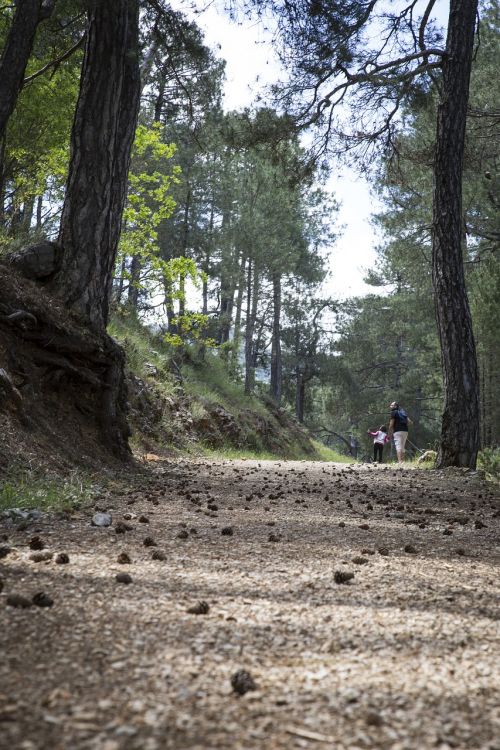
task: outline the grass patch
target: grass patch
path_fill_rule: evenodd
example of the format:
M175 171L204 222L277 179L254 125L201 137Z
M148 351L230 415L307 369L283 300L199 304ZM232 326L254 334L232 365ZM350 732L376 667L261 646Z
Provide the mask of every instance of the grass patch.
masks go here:
M218 459L226 459L276 460L285 461L297 460L335 462L342 463L355 463L353 458L335 452L318 441L312 441L316 451L316 455L306 454L298 447L295 455L285 455L263 450L255 450L248 448L243 448L239 449L232 447L211 448L206 446L201 448L206 457Z
M221 404L227 410L236 415L241 411L249 409L263 417L269 416L265 405L256 397L245 394L243 385L230 379L227 369L227 364L221 357L206 352L205 361L183 365L182 372L184 379L184 385L186 392L192 396L204 399L210 402Z
M313 458L309 460L316 460L328 462L353 463L356 461L351 457L344 454L340 454L319 441L312 440L312 443L319 457L316 459Z
M478 460L478 467L484 471L487 479L496 483L500 482L500 448L485 448L479 453Z
M256 451L244 448L238 449L230 447L212 448L202 447L202 451L204 456L215 459L239 460L243 459L256 460L286 460L281 456L265 451Z
M37 477L28 472L11 475L0 484L0 511L12 508L19 508L25 510L37 509L44 511L70 511L79 508L93 500L101 488L91 483L89 479L83 478L76 474L64 479L55 477Z
M153 367L156 371L155 383L164 395L171 395L175 392L176 382L170 370L171 358L167 347L160 337L153 334L143 325L131 316L127 317L115 316L108 326L108 333L119 342L126 354L127 366L135 375L144 379L151 377Z

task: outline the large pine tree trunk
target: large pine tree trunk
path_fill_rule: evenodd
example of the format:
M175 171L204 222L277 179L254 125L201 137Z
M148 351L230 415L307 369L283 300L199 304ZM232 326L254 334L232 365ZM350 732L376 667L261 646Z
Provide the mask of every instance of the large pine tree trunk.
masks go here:
M64 249L62 269L56 280L56 288L68 307L78 312L96 330L105 330L122 215L126 194L130 154L136 126L140 89L138 34L138 0L109 0L93 4L89 13L89 25L79 95L71 137L71 160L61 221L60 242Z
M433 278L437 323L441 346L445 398L440 445L437 462L438 467L458 466L475 468L479 443L479 380L471 317L465 283L463 256L462 172L469 84L478 0L451 0L446 53L443 64L442 96L438 111L435 169L433 232Z
M15 4L16 9L0 61L0 141L5 131L9 118L15 107L19 93L22 87L25 71L31 52L36 31L38 24L43 17L47 17L52 9L53 2L41 4L40 0L17 0Z

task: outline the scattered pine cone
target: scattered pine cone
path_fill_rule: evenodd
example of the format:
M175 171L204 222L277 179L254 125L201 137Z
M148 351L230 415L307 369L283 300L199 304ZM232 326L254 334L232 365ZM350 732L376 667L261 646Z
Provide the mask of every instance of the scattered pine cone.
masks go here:
M416 554L417 550L416 549L413 545L409 544L408 544L404 546L404 551L409 554Z
M35 550L40 550L44 549L45 545L45 544L42 539L38 536L33 536L29 543L29 545L30 549Z
M21 595L13 593L8 596L6 600L6 603L11 606L17 608L27 608L31 607L32 603L29 599Z
M163 561L167 559L165 553L160 550L155 550L152 552L151 559L154 560Z
M341 571L337 570L334 574L334 582L337 584L346 584L353 579L355 574L353 572Z
M361 565L366 564L369 562L367 558L359 556L357 556L352 559L352 562L357 565Z
M144 546L149 547L157 546L155 541L153 538L148 536L149 537L144 538L143 543Z
M69 555L67 553L61 552L56 555L55 559L55 563L58 564L68 564L70 561Z
M116 561L120 564L129 564L131 563L131 559L129 555L125 552L121 552L118 556Z
M141 523L149 523L149 519L147 516L143 515L141 515L140 517L139 515L138 521Z
M5 546L0 546L0 559L4 558L5 557L12 552L12 549L10 547L3 545Z
M34 562L44 562L48 561L53 558L53 553L49 551L42 551L38 552L34 552L30 554L29 559Z
M54 605L54 601L49 595L42 591L35 594L32 599L33 604L40 607L50 607Z
M257 686L255 682L249 672L245 670L238 670L231 678L231 685L234 691L240 695L244 695L248 691L256 690Z
M182 539L183 540L188 538L189 536L188 532L184 529L181 529L176 536L177 536L178 539Z
M221 535L230 536L234 535L234 531L232 527L228 526L229 527L223 527L221 531Z
M122 522L118 522L115 526L115 533L118 534L123 534L127 532L128 531L132 530L132 527L128 524Z
M208 614L209 610L209 606L207 602L203 600L201 600L194 605L187 609L187 613L198 615L203 615Z
M115 575L115 580L120 583L127 584L133 583L132 582L132 577L127 573L119 573Z

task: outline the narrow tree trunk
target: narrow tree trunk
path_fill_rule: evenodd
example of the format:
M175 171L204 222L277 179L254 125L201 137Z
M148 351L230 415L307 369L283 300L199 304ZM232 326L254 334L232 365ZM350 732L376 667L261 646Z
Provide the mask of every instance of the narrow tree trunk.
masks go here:
M166 83L166 79L164 76L160 78L158 92L155 102L154 121L156 122L160 122L163 109L165 88Z
M138 33L138 0L109 0L104 3L93 3L89 12L89 25L79 95L71 137L71 160L61 221L60 242L64 249L62 269L56 280L55 287L67 306L80 313L95 330L105 330L108 317L108 309L126 191L131 149L136 127L140 91Z
M33 212L35 204L35 197L30 197L29 199L25 200L23 208L22 219L22 228L23 232L27 233L30 231Z
M203 271L205 275L202 284L202 315L208 315L208 280L210 267L210 263L213 247L213 237L214 229L215 209L214 200L212 195L210 210L210 216L208 230L208 236L207 240L208 244L208 249L206 249L203 265Z
M257 308L258 298L257 282L258 276L255 265L250 258L248 262L247 279L247 313L245 331L245 393L250 394L253 390L255 378L255 358L254 353L255 349L254 334Z
M4 136L0 136L0 227L4 227L6 222L5 209L5 203L6 199L5 190L5 170L4 165L5 143L5 133Z
M236 309L234 321L234 331L232 357L232 371L235 372L239 359L239 352L241 341L241 325L242 311L245 283L245 277L246 257L244 252L242 252L236 294Z
M115 296L115 300L116 304L120 305L123 295L124 285L126 269L126 259L124 256L120 265L120 271L118 280L116 286Z
M305 389L305 381L302 372L298 366L296 369L296 387L295 410L297 420L302 424L304 420L304 411Z
M141 269L142 265L139 256L133 256L131 261L129 282L127 298L128 305L136 314L138 310L139 290L139 285Z
M479 444L479 380L471 317L465 283L462 247L463 216L462 211L462 175L467 105L478 0L451 0L446 51L443 63L442 99L438 109L433 216L433 282L438 330L440 339L445 398L440 445L437 461L437 467L458 466L475 468Z
M167 322L168 332L172 334L177 333L177 327L174 321L176 317L173 295L173 289L172 284L169 279L164 278L164 289L165 293L164 304L167 316Z
M280 321L281 315L281 278L279 272L273 272L272 278L273 288L273 320L271 350L271 377L270 384L271 396L278 405L281 403L282 383L282 366Z
M41 195L37 197L36 208L36 229L39 230L42 228L42 221L43 199L43 195Z
M202 314L206 316L208 313L208 274L205 272L206 275L203 277L202 286ZM205 260L204 264L205 268L208 268L210 260L210 255L209 257L208 252L205 256Z

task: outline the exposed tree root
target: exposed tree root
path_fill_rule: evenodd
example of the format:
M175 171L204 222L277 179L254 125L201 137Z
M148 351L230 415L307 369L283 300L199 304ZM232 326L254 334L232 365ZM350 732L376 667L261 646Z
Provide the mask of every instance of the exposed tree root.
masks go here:
M123 351L115 341L106 334L99 334L87 327L37 284L15 274L10 266L0 265L0 367L5 375L0 380L4 397L0 402L0 410L7 408L10 403L23 408L30 415L34 428L42 430L49 424L63 433L77 432L80 446L82 435L94 443L98 442L117 458L126 459L131 455L128 443L129 429L126 416L127 402L124 369L125 359Z

